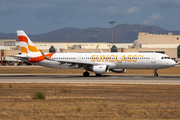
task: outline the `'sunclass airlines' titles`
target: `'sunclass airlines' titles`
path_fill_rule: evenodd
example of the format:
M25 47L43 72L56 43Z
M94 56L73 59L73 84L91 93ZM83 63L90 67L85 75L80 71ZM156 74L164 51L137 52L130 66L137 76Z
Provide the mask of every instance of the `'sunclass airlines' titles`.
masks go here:
M118 60L118 55L92 55L91 57L91 61L94 62L123 62L121 61L130 62L136 62L137 60L137 58L141 58L145 56L143 55L126 55L128 56L124 55L119 59Z

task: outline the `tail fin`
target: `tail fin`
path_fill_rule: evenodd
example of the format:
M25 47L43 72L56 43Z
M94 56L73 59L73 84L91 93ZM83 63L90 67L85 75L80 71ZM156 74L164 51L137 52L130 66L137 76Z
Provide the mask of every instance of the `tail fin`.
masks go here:
M32 42L23 30L17 30L17 34L19 41L21 52L22 53L31 54L32 53L36 53L40 52Z

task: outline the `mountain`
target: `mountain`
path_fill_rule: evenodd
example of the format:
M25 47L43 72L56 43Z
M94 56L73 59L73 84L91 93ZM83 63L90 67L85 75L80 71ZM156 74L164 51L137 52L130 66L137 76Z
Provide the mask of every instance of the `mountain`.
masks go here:
M111 42L111 37L112 33L111 32L111 28L91 28L81 29L70 27L66 28L64 28L49 32L38 35L28 35L31 39L33 41L38 42L36 41L43 42L100 42L98 41L105 42ZM180 35L180 31L172 31L166 30L157 26L138 25L121 24L123 25L118 25L113 28L114 39L113 42L116 43L131 43L138 38L138 33L140 32L159 33L165 33L172 32L173 34ZM0 39L9 39L7 38L17 39L17 37L15 33L9 34L0 33Z

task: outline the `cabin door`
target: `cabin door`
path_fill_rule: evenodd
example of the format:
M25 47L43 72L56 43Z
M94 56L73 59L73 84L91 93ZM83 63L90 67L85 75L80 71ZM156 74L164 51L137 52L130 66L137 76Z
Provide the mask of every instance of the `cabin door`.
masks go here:
M151 56L151 63L156 63L156 56L157 55L153 54Z

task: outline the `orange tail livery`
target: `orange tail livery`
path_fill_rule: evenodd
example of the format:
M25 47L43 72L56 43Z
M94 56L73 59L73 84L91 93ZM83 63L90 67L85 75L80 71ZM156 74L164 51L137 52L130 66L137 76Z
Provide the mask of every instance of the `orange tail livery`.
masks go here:
M17 30L17 33L19 41L21 52L22 53L28 54L35 53L39 53L40 52L32 42L29 38L24 31L20 30Z

